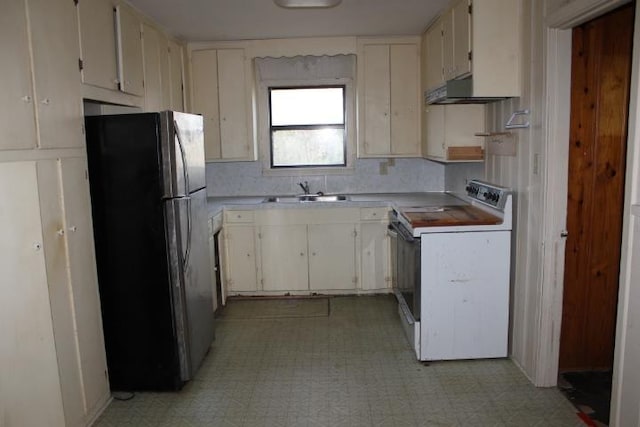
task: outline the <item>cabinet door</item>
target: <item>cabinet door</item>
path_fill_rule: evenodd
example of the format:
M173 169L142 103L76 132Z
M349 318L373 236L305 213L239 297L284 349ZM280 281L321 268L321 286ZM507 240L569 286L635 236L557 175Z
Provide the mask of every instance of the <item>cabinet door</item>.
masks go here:
M86 160L78 158L61 159L60 167L67 247L69 279L72 291L75 322L85 405L89 415L95 415L109 397L109 389L98 286L89 189Z
M219 98L221 157L225 159L239 159L248 160L252 159L252 153L249 128L249 112L248 108L245 66L245 55L243 49L223 49L217 51L218 59L218 84Z
M454 78L465 76L471 73L471 62L470 58L471 46L471 31L470 33L471 22L469 10L469 0L462 0L455 5L452 11L453 15L454 38L453 55L453 76Z
M307 231L307 225L272 225L260 227L260 249L262 269L262 291L292 291L309 289L308 276Z
M373 290L389 288L391 284L390 270L389 259L390 261L389 244L389 240L387 236L387 223L362 223L360 227L361 229L361 245L362 263L361 288L364 290Z
M484 138L475 136L475 133L482 133L485 129L485 106L476 104L461 104L457 105L445 105L445 119L444 128L446 133L445 138L445 147L464 146L478 146L483 145Z
M30 0L28 3L32 45L36 103L38 112L40 143L41 148L71 148L84 146L84 139L82 135L83 118L82 107L81 80L78 62L80 58L77 13L73 2L66 0Z
M418 156L420 152L419 128L420 124L420 103L419 50L417 44L398 44L390 46L390 84L391 114L391 154Z
M445 81L454 77L454 38L453 15L452 11L448 11L441 19L442 25L442 46L443 52L442 56L443 70L443 77Z
M39 426L66 426L53 330L43 243L36 165L34 161L13 163L0 163L0 193L4 199L0 206L0 270L2 274L2 284L0 288L0 334L2 341L0 348L0 363L2 367L2 377L0 385L0 414L2 425Z
M143 23L143 48L144 70L144 99L145 111L159 111L163 110L163 92L161 72L161 61L160 52L163 47L160 34L153 28Z
M0 109L3 113L0 117L0 150L11 149L27 149L36 147L35 119L32 87L30 54L26 18L26 8L24 0L5 0L0 15L0 51L4 53L5 60L0 61L0 93Z
M171 109L171 67L169 47L169 42L164 33L158 32L160 44L159 52L161 84L162 90L162 110Z
M426 128L426 156L444 159L445 157L445 105L428 105L425 112Z
M442 26L441 21L436 21L427 31L425 40L426 62L425 60L426 70L422 71L426 73L426 89L433 89L440 86L444 83L443 72L443 47Z
M84 0L78 3L79 10L80 36L83 63L82 78L83 83L108 89L116 90L118 86L116 41L114 18L114 3L109 0Z
M390 91L390 54L388 45L365 45L363 53L364 80L363 85L364 94L362 107L364 111L363 123L364 127L364 153L372 155L382 155L390 153L391 124L390 113L391 104Z
M356 247L356 228L354 224L325 224L321 225L308 225L309 258L309 286L312 291L320 289L327 290L356 289L358 280L355 251Z
M182 47L178 44L170 40L168 43L169 67L169 80L170 102L170 109L176 111L185 111L183 91L183 64Z
M227 254L225 258L227 263L227 270L225 276L229 290L232 294L235 291L257 291L257 280L254 226L226 226L225 239Z
M144 92L143 56L141 34L141 24L138 18L130 11L126 7L119 5L116 9L118 37L119 78L121 91L135 95L143 96Z
M218 309L217 290L217 276L216 271L217 267L216 258L216 251L215 236L213 232L212 221L213 220L209 219L209 232L208 237L209 255L210 275L210 279L213 299L212 297L213 310L214 312Z
M220 159L221 155L219 111L218 96L218 63L216 50L201 50L192 52L191 61L192 89L192 107L191 112L202 115L204 120L205 150L205 155L207 161Z

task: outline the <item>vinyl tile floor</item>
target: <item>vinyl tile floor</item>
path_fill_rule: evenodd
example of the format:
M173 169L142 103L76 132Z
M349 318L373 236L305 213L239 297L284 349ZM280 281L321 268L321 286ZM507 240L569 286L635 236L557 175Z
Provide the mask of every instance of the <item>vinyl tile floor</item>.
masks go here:
M115 426L350 426L583 426L572 404L555 388L535 388L509 359L436 362L425 365L417 361L403 334L394 296L331 297L329 315L324 317L229 320L218 320L215 340L196 377L177 393L138 393L129 401L113 401L95 424L100 427Z

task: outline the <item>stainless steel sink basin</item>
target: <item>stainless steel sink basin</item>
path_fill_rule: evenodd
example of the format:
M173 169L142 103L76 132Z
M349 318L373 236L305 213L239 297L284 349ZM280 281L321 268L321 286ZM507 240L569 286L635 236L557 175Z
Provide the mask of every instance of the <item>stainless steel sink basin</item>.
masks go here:
M268 197L263 200L263 203L287 203L310 202L329 202L348 201L349 197L345 195L317 195L309 194L311 195L287 196L278 197L274 196Z

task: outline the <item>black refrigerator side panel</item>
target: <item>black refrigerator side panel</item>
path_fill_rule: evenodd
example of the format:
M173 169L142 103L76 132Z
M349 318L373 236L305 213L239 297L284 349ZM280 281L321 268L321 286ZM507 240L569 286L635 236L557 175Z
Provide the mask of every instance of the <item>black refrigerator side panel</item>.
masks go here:
M159 151L159 114L137 114L130 115L86 117L86 128L92 207L100 292L110 384L113 390L169 390L181 387L175 329L168 267L160 169L161 161Z

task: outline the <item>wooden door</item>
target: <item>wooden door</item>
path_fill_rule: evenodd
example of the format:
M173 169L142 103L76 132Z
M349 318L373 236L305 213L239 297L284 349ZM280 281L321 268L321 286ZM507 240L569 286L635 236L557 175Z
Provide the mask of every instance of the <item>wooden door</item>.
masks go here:
M625 162L634 11L632 6L626 6L574 29L573 37L571 115L567 220L568 237L566 247L563 310L559 367L561 371L603 369L611 368L613 361L624 189Z

